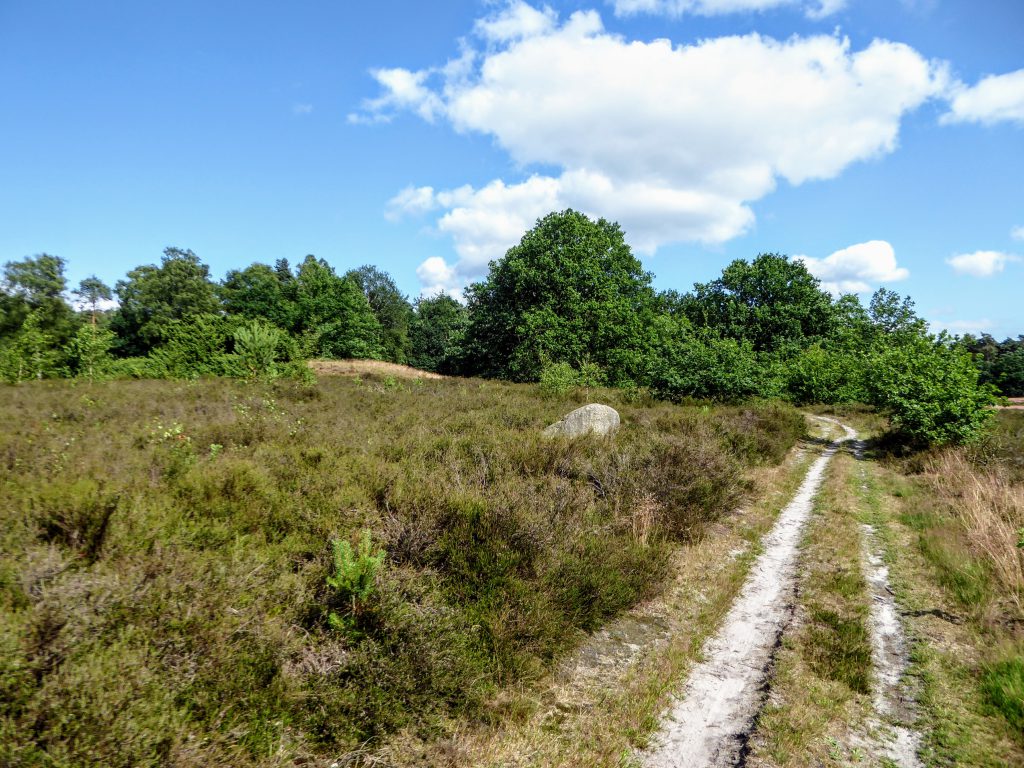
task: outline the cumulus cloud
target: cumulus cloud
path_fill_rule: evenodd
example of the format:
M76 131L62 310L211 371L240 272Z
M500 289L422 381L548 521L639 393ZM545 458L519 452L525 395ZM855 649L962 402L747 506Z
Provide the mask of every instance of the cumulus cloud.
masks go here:
M421 296L428 297L446 293L459 301L463 299L462 289L465 283L462 277L440 257L435 256L427 259L417 267L416 273L421 283Z
M1024 68L1010 73L985 77L975 85L970 87L960 84L953 88L950 104L950 111L943 116L942 121L946 123L971 122L990 124L1006 121L1024 124Z
M296 115L307 115L312 113L314 108L312 104L308 103L296 103L292 105L292 113Z
M806 2L806 0L610 0L616 16L627 16L641 13L677 17L687 14L707 16L721 15L740 12L759 12L786 6L792 6L802 8L807 16L813 19L825 18L845 8L847 0L819 0L819 2Z
M505 42L548 32L553 28L557 20L557 15L549 6L539 10L520 0L514 0L496 15L478 20L475 26L477 33L487 40L498 42Z
M980 278L990 277L1003 271L1007 263L1021 260L1017 256L995 251L986 251L982 250L971 253L961 254L951 257L945 260L956 272Z
M425 81L433 73L429 70L414 72L401 68L383 68L373 70L369 73L383 89L382 96L364 102L364 112L348 114L348 121L353 123L368 122L389 122L394 111L409 110L428 122L433 122L438 114L444 112L444 106L439 96L425 86Z
M631 41L606 32L596 11L579 11L560 21L552 11L514 2L479 23L475 31L487 46L481 53L466 48L453 63L429 70L375 70L382 95L366 102L356 121L390 120L397 112L409 111L429 121L446 119L458 132L489 135L520 169L556 169L513 181L498 179L478 187L438 191L427 186L403 190L389 203L388 214L436 212L438 229L454 238L460 275L474 275L516 241L538 216L566 206L620 222L633 246L646 253L673 241L720 243L747 232L755 220L749 204L772 192L780 178L792 184L835 177L851 164L894 151L903 115L946 89L946 70L904 44L879 40L858 51L838 35L794 37L782 42L755 34L703 40L691 45L673 45L669 40Z
M824 258L818 259L806 256L793 257L804 262L809 272L822 281L822 287L835 295L850 293L865 293L884 283L889 283L905 279L910 275L906 268L898 266L894 250L889 242L882 240L872 240L839 250Z
M1011 229L1011 237L1016 240L1024 241L1024 226L1016 226Z

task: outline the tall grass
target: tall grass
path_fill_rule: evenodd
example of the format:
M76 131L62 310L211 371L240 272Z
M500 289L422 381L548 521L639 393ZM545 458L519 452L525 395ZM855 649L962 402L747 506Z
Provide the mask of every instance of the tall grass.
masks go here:
M673 540L698 537L745 493L744 466L778 460L802 432L802 417L790 409L767 405L718 409L618 402L613 392L600 393L623 413L624 426L614 440L546 440L538 433L578 402L538 396L535 388L466 380L411 382L370 376L363 380L324 378L316 387L222 381L70 383L49 382L2 389L0 414L0 764L61 766L282 765L328 759L407 727L429 737L455 718L489 718L496 690L539 674L580 637L658 588ZM371 539L386 554L357 599L338 587L334 553Z
M976 671L982 694L990 708L1002 714L1017 741L1024 744L1024 675L1024 647L1019 630L1024 614L1024 438L1024 412L1004 410L998 413L994 431L981 443L968 447L925 453L904 460L904 468L917 476L917 483L909 487L909 512L905 518L918 532L920 549L934 567L937 579L982 638L982 664Z

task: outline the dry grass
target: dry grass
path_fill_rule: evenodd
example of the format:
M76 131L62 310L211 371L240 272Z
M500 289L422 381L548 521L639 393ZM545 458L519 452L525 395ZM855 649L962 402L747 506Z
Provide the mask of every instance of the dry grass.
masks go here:
M440 374L394 363L372 360L347 359L349 360L318 359L309 361L310 368L318 375L358 376L373 375L384 377L390 376L402 379L441 379L446 378Z
M988 565L1001 593L1013 604L1019 613L1024 608L1024 549L1019 546L1024 528L1024 485L1012 481L1004 470L996 466L982 468L973 463L964 452L950 450L928 458L924 466L926 476L955 519L962 525L970 548L976 559Z

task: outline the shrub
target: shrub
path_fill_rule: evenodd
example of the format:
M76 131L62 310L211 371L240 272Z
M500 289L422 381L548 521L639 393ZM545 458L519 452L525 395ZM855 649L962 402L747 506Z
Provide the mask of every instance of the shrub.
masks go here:
M334 596L336 603L349 603L350 616L356 616L373 589L376 578L385 558L384 550L374 550L371 541L371 534L368 529L364 529L357 548L353 549L347 540L332 540L333 566L333 573L327 577L327 584L335 591ZM350 625L351 619L347 620L335 612L329 612L328 619L331 628L344 629Z
M236 355L246 376L253 378L273 378L276 372L275 363L282 332L273 326L255 320L234 331L235 351Z
M979 384L979 373L969 353L943 336L936 338L920 335L887 346L876 351L870 360L867 385L872 402L890 412L894 428L912 442L925 445L959 444L973 442L982 436L992 417L995 391L992 386Z
M561 362L559 363L550 363L544 367L540 375L539 384L540 391L546 395L560 397L565 395L577 386L578 378L577 373L569 363Z

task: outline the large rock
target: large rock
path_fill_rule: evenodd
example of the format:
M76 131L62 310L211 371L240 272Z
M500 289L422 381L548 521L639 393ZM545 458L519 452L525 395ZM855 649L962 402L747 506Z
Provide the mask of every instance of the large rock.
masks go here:
M620 424L620 418L617 410L605 405L592 403L572 411L559 421L547 427L542 433L546 436L560 436L575 437L588 434L608 435L617 430Z

